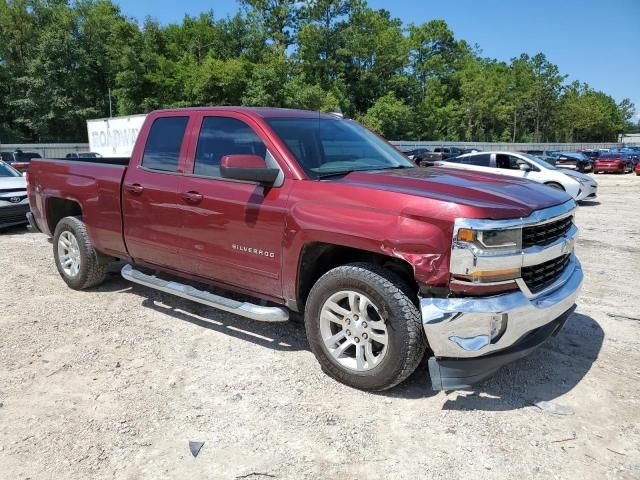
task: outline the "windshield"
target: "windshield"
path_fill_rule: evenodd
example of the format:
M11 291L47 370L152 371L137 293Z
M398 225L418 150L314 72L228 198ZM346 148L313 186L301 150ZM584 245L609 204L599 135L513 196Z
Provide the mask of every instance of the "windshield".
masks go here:
M520 153L520 155L526 158L535 164L545 169L554 170L558 170L555 166L543 160L539 157L525 153Z
M325 118L271 118L266 121L283 141L310 178L317 179L325 175L345 173L352 171L373 170L395 168L409 168L414 166L405 156L371 132L354 121Z
M0 177L19 177L22 175L21 174L11 167L3 163L0 163Z
M101 155L96 153L90 152L86 153L79 153L78 156L80 158L100 158L101 156Z

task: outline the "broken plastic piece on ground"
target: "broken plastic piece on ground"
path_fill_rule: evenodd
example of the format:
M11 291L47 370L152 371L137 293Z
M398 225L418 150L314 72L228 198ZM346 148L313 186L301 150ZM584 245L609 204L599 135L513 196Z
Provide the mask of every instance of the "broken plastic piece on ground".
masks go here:
M189 441L189 447L193 457L197 457L199 453L205 442L199 442Z
M557 404L557 403L545 401L539 401L534 403L535 406L546 412L558 415L573 415L574 413L573 409L567 406Z

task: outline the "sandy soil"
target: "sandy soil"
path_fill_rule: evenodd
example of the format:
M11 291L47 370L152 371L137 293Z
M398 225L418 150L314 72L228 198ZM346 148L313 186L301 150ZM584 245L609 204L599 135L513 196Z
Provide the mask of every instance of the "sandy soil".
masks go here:
M587 276L578 308L560 335L528 358L512 364L474 391L431 392L424 364L406 383L385 394L368 394L344 387L324 375L310 352L300 322L277 325L260 324L127 283L116 276L99 288L82 292L70 291L56 273L47 237L19 228L0 235L0 479L270 478L409 478L569 478L573 479L640 478L640 321L608 314L640 317L640 177L600 174L600 203L580 208L577 221L582 230L577 249ZM574 414L560 416L532 405L543 399ZM196 459L189 452L189 440L206 442Z

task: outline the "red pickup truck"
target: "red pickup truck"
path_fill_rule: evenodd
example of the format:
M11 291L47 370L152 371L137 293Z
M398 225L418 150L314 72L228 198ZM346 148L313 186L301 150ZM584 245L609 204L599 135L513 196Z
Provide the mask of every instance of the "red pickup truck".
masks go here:
M472 385L492 375L500 366L525 355L559 331L572 309L584 275L572 249L578 231L573 222L575 202L563 192L525 180L475 172L436 168L419 169L392 146L357 123L328 114L281 109L221 107L166 110L149 113L130 159L32 160L28 173L31 226L53 237L53 253L58 272L71 289L93 288L105 279L108 264L116 258L127 262L121 273L127 280L260 321L286 321L290 312L302 312L311 349L328 375L352 387L369 390L388 390L412 374L427 351L433 389L450 389ZM211 292L204 283L256 299L243 301Z

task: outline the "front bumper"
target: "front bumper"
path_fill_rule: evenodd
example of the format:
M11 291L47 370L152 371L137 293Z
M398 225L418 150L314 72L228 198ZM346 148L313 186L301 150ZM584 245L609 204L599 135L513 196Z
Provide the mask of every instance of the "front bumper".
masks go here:
M28 203L20 203L15 205L5 206L0 207L0 228L4 228L19 225L26 224L28 221L26 215L30 209Z
M561 276L554 284L552 289L546 289L536 296L519 291L497 296L481 298L422 298L420 302L424 331L435 358L431 361L439 364L456 359L467 359L467 367L475 362L478 367L473 375L466 375L468 382L464 380L444 382L434 377L431 368L433 388L440 389L446 383L447 388L454 384L459 388L483 379L492 374L498 368L509 361L509 357L497 367L486 368L486 357L500 352L506 354L528 335L560 318L573 308L583 281L583 272L579 262L573 254L571 261Z
M581 191L576 200L578 201L591 200L595 200L597 197L597 185L589 184L582 184L581 187Z

